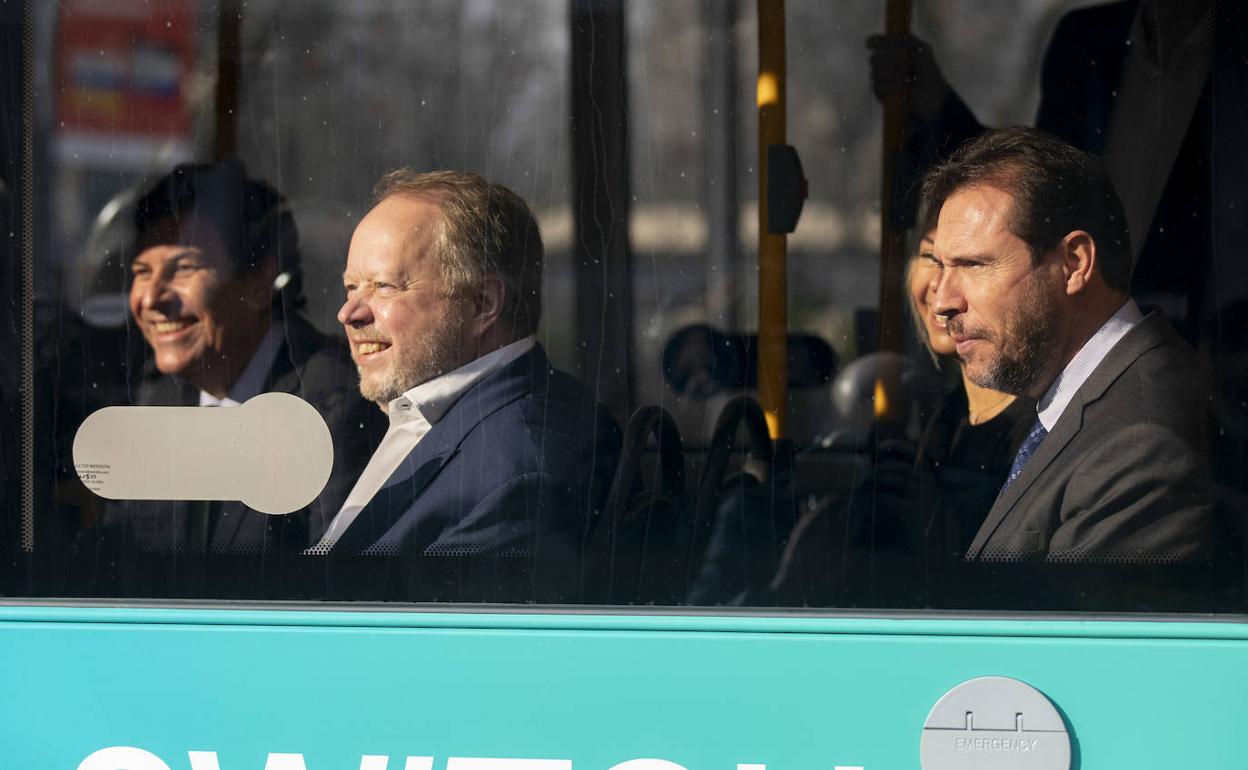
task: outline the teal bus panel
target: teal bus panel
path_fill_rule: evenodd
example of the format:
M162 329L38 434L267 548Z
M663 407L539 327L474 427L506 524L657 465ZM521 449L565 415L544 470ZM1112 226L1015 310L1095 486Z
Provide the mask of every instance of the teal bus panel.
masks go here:
M941 695L964 680L987 675L1011 676L1036 687L1058 706L1071 734L1076 769L1244 768L1242 737L1248 710L1248 625L1235 622L1093 621L567 614L96 608L9 606L0 608L0 767L54 770L612 770L810 770L919 768L919 740L925 717Z

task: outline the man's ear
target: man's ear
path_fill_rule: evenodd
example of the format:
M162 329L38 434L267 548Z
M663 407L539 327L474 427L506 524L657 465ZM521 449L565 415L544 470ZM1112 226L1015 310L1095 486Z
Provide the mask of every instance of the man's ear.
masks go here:
M474 299L473 312L470 322L477 337L483 336L497 325L502 313L506 295L506 289L503 281L498 275L486 274L483 279Z
M1076 230L1067 234L1058 245L1058 250L1061 260L1066 294L1073 295L1083 292L1088 287L1098 266L1095 240L1086 231Z

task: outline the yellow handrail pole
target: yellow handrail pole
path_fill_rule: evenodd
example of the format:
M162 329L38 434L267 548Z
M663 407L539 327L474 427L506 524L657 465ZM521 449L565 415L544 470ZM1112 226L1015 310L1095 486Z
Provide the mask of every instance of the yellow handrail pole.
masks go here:
M903 91L886 97L883 106L883 125L880 221L880 293L878 323L878 349L888 351L900 352L904 319L903 279L906 260L906 230L896 225L893 194L895 187L895 159L904 149L905 135L906 95ZM911 18L911 0L886 0L885 21L886 32L891 35L908 34Z
M759 243L759 344L758 369L759 397L772 439L785 439L788 407L787 346L787 235L770 233L768 226L768 145L786 143L785 87L786 71L784 0L758 0L759 56L759 71L757 87L759 160L759 200L758 213Z

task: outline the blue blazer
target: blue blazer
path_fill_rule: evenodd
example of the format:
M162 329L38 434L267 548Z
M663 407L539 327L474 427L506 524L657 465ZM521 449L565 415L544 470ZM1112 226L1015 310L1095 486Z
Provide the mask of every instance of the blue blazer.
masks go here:
M331 554L416 554L430 556L511 556L570 564L577 562L582 540L604 505L620 450L620 430L605 409L572 377L551 368L543 349L539 347L476 384L435 424L331 548Z

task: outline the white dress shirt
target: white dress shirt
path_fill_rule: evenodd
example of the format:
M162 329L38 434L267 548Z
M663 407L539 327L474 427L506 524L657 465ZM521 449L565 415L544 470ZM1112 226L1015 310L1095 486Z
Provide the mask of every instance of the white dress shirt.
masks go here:
M271 323L268 330L247 366L225 396L221 398L200 390L199 406L228 407L235 407L260 394L268 374L271 369L283 339L283 323Z
M360 477L319 543L311 549L311 553L325 553L340 536L435 424L444 416L459 398L481 379L500 370L529 352L535 346L535 337L530 335L479 358L459 368L414 387L388 403L389 428Z
M1070 361L1037 404L1038 416L1046 431L1051 431L1077 391L1116 344L1133 328L1143 320L1143 314L1133 299L1129 299L1108 321L1099 328Z

